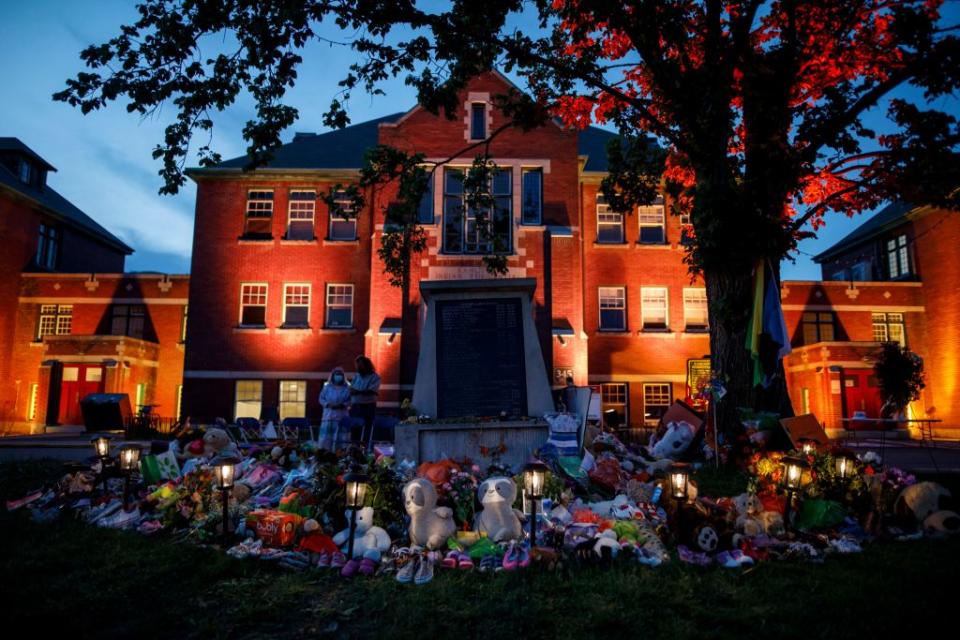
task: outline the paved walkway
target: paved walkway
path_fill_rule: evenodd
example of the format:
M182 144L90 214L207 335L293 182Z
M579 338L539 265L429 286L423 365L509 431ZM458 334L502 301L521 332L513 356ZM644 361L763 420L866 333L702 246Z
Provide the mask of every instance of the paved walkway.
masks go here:
M883 440L870 438L845 443L859 453L874 451L882 455L886 464L899 467L917 473L960 473L960 442L946 441L927 443L911 440ZM93 451L90 442L92 434L45 434L41 435L29 435L0 438L0 461L40 458L50 458L67 461L91 458ZM112 446L117 447L125 442L121 436L114 435ZM142 440L137 442L146 448L150 445L150 441Z

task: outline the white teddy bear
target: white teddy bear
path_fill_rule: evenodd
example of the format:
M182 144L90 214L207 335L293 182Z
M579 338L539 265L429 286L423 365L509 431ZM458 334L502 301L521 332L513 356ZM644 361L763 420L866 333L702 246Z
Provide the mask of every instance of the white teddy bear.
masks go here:
M696 430L690 423L683 421L668 423L665 433L659 440L654 436L647 448L649 455L659 460L667 459L676 460L688 449L696 434Z
M356 528L354 539L353 557L367 557L375 561L379 561L381 554L387 552L391 545L391 539L385 530L373 524L374 512L373 507L364 507L356 511ZM348 549L349 536L350 530L348 528L337 533L333 538L334 543L341 547L342 551L346 553ZM349 509L346 513L348 520L351 516Z

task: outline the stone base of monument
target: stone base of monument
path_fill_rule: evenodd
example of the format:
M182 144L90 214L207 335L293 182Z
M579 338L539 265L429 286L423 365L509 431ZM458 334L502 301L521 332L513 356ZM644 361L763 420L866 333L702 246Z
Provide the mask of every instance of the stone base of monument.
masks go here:
M398 460L408 459L419 463L450 458L459 459L468 458L484 469L494 461L509 465L518 472L534 451L545 444L548 437L547 423L540 421L502 421L504 422L398 424L395 433L396 456ZM505 451L495 457L482 455L482 449L497 449L503 443Z

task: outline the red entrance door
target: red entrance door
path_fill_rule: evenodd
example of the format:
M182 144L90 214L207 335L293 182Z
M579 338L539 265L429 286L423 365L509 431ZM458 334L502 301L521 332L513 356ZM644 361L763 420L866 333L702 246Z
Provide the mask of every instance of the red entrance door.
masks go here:
M881 401L875 374L872 369L844 369L843 376L845 411L845 417L853 418L855 413L860 412L866 417L875 419L880 417ZM877 428L874 426L866 428ZM853 423L855 427L858 423Z
M72 425L83 424L83 420L79 402L90 393L102 393L104 388L103 375L103 365L74 364L66 363L63 368L63 374L61 386L59 424Z

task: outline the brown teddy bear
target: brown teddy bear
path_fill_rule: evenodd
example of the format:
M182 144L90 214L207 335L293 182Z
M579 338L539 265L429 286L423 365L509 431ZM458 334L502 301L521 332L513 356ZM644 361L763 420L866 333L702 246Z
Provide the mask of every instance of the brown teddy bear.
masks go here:
M206 457L213 457L219 455L230 455L239 457L240 453L238 448L225 430L215 427L210 427L203 436L204 450Z

